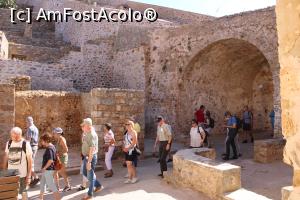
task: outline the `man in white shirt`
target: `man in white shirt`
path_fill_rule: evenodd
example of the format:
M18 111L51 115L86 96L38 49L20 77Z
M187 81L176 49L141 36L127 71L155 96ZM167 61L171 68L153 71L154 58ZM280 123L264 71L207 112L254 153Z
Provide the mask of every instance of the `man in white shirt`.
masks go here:
M32 150L30 144L23 139L22 136L22 131L19 127L15 127L10 130L11 139L7 142L5 150L4 163L4 169L15 169L19 171L20 181L19 180L20 183L19 194L22 194L22 200L28 199L27 195L27 191L26 189L30 183L31 176L32 158Z

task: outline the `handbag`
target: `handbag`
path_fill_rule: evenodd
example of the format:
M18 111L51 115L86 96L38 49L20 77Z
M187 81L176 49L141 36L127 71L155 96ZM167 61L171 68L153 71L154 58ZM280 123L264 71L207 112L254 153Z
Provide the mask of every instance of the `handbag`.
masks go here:
M141 150L137 147L134 147L134 153L135 155L140 156L142 154Z
M138 155L136 156L140 156L142 153L140 149L136 146L135 146L133 150L133 154ZM131 145L131 141L128 139L128 135L126 135L127 139Z
M57 171L61 170L62 166L62 163L60 159L58 154L56 154L56 157L54 161L54 169Z

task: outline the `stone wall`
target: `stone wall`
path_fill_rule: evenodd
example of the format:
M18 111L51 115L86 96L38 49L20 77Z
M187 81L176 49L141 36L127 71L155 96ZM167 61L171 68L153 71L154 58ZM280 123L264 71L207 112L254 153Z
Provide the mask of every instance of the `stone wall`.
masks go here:
M0 85L0 147L1 151L0 152L0 158L4 158L3 157L3 155L6 143L10 137L10 129L14 126L15 120L15 89L14 85L2 84L4 85ZM0 169L2 166L2 159L0 161Z
M142 150L144 149L144 114L144 91L131 90L109 89L93 89L91 92L91 99L92 109L91 116L93 120L94 125L99 137L99 146L101 147L104 141L103 138L103 127L105 123L111 123L113 128L112 129L115 135L117 149L114 155L122 155L123 135L125 130L124 128L124 124L127 119L132 116L136 116L136 120L140 125L142 129L141 133L138 136L139 141L139 145ZM103 156L103 152L101 148L100 155Z
M82 120L82 113L81 96L79 93L59 92L37 91L21 91L16 93L16 117L15 121L16 125L20 127L24 130L26 130L26 120L25 120L27 116L32 116L41 134L48 132L52 132L53 127L61 127L64 131L65 136L69 146L76 146L80 145L81 141L81 129L80 124Z
M11 83L15 85L15 90L18 91L22 91L31 90L31 77L27 76L17 76L11 79Z
M300 130L300 123L299 119L300 115L300 94L299 90L300 86L300 68L299 70L300 62L300 2L297 0L278 0L276 9L279 47L279 58L281 67L280 72L281 95L282 101L281 100L282 112L282 120L283 134L287 141L284 151L284 162L292 166L294 170L293 185L295 189L290 195L289 200L293 200L300 199L300 194L299 190L300 186L300 156L299 152Z
M135 89L144 90L145 86L145 59L146 61L145 54L145 49L143 46L125 51L118 51L114 56L113 67L114 65L113 78L113 85L119 88L123 88L124 89L128 88Z
M42 90L73 90L73 84L72 73L76 73L80 74L81 71L77 71L71 72L74 71L70 67L60 64L50 64L34 62L29 62L18 60L0 60L0 71L1 83L8 83L13 78L20 76L30 76L32 83L32 89L37 90L41 89Z

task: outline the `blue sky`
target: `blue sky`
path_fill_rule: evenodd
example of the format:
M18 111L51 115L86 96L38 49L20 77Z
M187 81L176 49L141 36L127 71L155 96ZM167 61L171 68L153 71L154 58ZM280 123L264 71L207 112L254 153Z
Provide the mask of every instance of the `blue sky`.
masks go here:
M272 6L276 4L276 0L131 0L133 1L146 3L164 6L184 10L204 14L218 17L231 14L258 9L267 7Z

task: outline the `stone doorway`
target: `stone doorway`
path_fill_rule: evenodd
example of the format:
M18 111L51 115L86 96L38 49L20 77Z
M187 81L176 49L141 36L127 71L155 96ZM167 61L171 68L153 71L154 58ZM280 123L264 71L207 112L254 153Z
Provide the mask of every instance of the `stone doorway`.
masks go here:
M269 115L274 106L274 90L272 72L268 61L261 51L254 45L244 40L238 39L227 39L220 40L209 45L203 49L191 60L186 69L182 74L179 80L179 104L177 112L177 121L180 133L189 134L190 123L196 108L199 108L201 104L205 105L208 110L211 111L212 115L216 122L215 127L214 134L222 133L223 116L225 111L229 110L233 113L241 115L241 110L245 105L249 105L254 114L254 129L260 131L272 131Z

